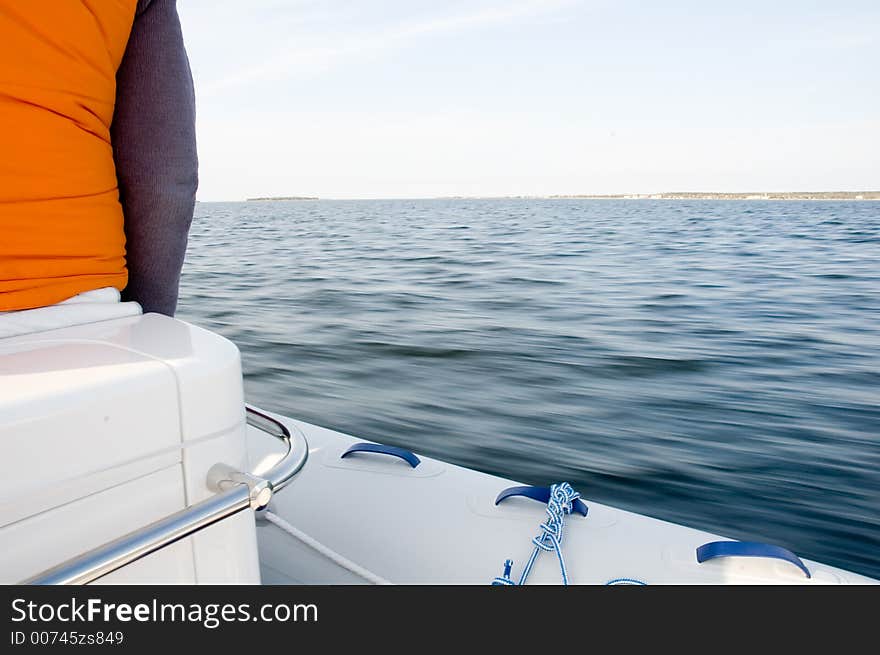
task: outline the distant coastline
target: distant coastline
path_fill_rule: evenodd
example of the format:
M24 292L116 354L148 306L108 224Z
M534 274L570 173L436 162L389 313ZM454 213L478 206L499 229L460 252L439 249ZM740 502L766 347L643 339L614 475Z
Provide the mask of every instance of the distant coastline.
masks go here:
M437 200L486 200L497 199L501 200L576 199L613 200L789 200L876 201L880 200L880 191L794 191L772 192L703 192L683 191L679 192L616 194L568 194L534 195L484 196L468 196L462 195L433 197ZM274 196L245 198L249 202L304 201L316 201L322 198L310 196ZM399 199L404 200L417 198L389 198L385 200Z
M247 198L246 201L296 201L319 200L319 197L295 196L285 196L281 197L261 197Z
M650 194L579 195L559 195L547 196L548 198L595 199L646 199L679 200L704 199L713 200L880 200L880 191L829 192L767 192L735 193L713 192L677 192Z

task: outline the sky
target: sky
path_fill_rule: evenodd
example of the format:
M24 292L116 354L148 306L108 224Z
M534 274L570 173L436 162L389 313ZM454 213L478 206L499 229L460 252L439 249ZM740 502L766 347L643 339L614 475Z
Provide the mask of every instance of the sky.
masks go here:
M201 201L236 200L259 196L316 196L324 198L387 198L644 193L687 191L880 190L880 1L763 1L490 0L178 0L178 7L196 88Z

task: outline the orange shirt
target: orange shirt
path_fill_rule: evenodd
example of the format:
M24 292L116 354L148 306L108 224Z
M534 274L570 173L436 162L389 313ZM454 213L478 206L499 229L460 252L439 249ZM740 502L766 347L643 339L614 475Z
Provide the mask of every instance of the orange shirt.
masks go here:
M136 0L0 0L0 311L25 309L52 304L88 290L111 286L121 290L127 282L123 221L110 136L116 90L115 75L122 59L133 21Z

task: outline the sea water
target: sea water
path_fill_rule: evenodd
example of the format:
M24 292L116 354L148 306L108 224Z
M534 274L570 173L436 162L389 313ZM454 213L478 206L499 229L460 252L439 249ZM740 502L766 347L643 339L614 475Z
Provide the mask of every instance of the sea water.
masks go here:
M804 556L880 578L880 202L719 201L526 199L492 200L434 200L198 203L183 274L178 316L225 335L241 348L248 401L268 409L375 441L407 447L419 453L535 485L567 480L586 498L736 538L778 543Z

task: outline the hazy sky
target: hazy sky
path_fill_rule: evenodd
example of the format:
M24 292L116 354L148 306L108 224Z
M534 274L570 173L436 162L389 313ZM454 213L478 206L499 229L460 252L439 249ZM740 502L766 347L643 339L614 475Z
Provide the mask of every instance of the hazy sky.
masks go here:
M202 200L242 199L250 196L295 195L347 198L654 192L681 190L758 191L880 189L880 1L684 1L654 2L618 0L179 0L178 4L196 84Z

